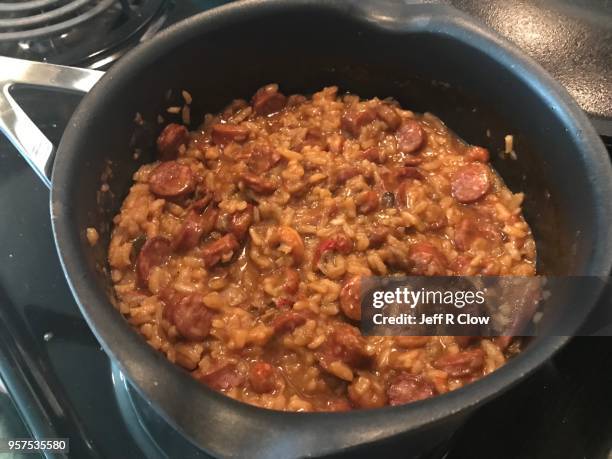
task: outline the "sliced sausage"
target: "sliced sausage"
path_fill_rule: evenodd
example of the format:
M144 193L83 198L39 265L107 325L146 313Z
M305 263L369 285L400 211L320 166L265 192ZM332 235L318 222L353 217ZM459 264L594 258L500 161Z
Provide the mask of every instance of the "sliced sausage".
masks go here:
M361 156L365 159L374 163L381 164L385 163L385 157L383 153L379 148L375 147L370 147L362 152Z
M430 275L431 276L440 276L446 274L446 259L442 253L433 245L427 242L417 242L410 247L408 257L412 267L412 274L424 276Z
M356 321L361 320L361 307L360 300L361 280L361 276L354 276L347 280L343 286L340 293L340 307L344 314L350 319Z
M417 152L423 145L425 141L425 133L419 122L413 119L405 120L395 134L396 137L398 150L402 153L407 154L412 154Z
M202 219L201 224L204 229L202 234L206 235L212 232L217 222L219 215L219 211L216 207L210 206L203 211L202 215Z
M403 371L392 380L387 390L388 401L390 405L394 406L408 403L429 398L435 395L435 387L430 381L419 375L413 375Z
M363 126L373 121L376 117L376 112L372 107L359 105L348 108L347 110L343 115L341 119L341 128L355 137L358 137Z
M232 142L243 143L248 139L250 131L247 126L227 124L217 123L212 126L212 132L211 136L213 141L216 145L224 145Z
M400 126L401 122L401 118L395 109L389 105L385 104L382 104L377 107L377 114L378 118L382 120L391 130L396 130Z
M338 168L335 174L334 179L335 185L339 185L343 184L350 179L360 174L361 170L357 167L348 165L350 166L345 166Z
M273 148L268 145L262 145L258 144L254 145L248 144L243 148L245 149L246 163L249 170L255 174L261 174L266 172L273 168L281 159L281 155Z
M137 257L136 266L136 273L138 282L140 286L145 287L148 282L151 270L156 266L162 265L170 254L171 252L171 241L164 237L160 236L156 236L147 240L143 245Z
M204 210L205 210L212 200L213 196L213 193L207 192L201 197L194 200L191 205L191 208L199 213L200 213Z
M287 102L287 97L278 91L278 84L270 84L259 89L254 95L252 101L254 112L260 115L269 115L278 112L284 108Z
M482 369L484 365L484 351L479 348L461 351L456 354L445 354L433 362L433 366L436 368L446 372L451 377L463 377L468 376Z
M472 203L482 198L489 190L491 185L488 166L481 163L470 163L459 168L454 174L451 181L451 188L453 197L460 203Z
M251 387L256 393L268 393L273 391L276 387L276 373L273 366L266 362L259 361L252 364L249 369L248 379Z
M204 228L202 224L202 216L196 211L192 210L187 215L179 232L172 242L173 248L178 251L187 251L197 246L204 233Z
M171 123L166 126L157 138L157 149L161 160L166 161L176 159L178 155L180 147L189 141L189 133L186 127L175 123Z
M252 204L247 204L247 207L243 210L233 213L229 222L229 231L239 240L243 239L247 233L253 221L254 215L253 217L254 208Z
M257 193L264 194L270 194L274 192L278 187L277 183L271 180L261 176L252 173L246 172L241 175L241 179L245 187L249 188Z
M213 389L220 391L225 391L235 387L239 387L243 384L245 379L243 375L239 372L234 364L226 364L221 367L200 376L199 380Z
M214 313L205 306L201 294L197 293L186 295L180 295L176 294L169 297L166 301L166 307L164 314L169 321L175 326L178 333L187 340L196 341L201 341L209 334Z
M345 323L339 323L334 325L334 330L329 334L324 342L319 348L316 355L320 364L323 369L328 370L331 363L336 361L340 361L352 367L365 367L372 361L366 350L366 343L358 329Z
M424 178L422 174L417 167L411 166L403 166L395 168L393 172L398 179L410 179L421 180Z
M203 246L200 255L204 262L204 266L207 268L214 266L225 258L229 259L233 253L239 246L238 242L233 234L228 234L215 241L210 242Z
M401 182L397 188L396 197L396 202L400 205L404 207L408 206L408 193L411 187L414 186L414 180L406 179Z
M195 191L196 181L194 174L188 166L179 163L175 161L168 161L162 163L153 170L149 178L149 186L152 193L162 198L174 198L187 196Z
M279 334L292 332L296 328L306 323L307 319L304 314L292 311L281 312L281 313L275 317L271 324L275 332Z

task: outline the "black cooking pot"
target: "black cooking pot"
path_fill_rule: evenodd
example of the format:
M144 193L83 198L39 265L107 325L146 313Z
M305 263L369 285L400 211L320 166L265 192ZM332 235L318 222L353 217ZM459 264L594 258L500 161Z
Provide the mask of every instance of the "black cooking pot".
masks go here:
M111 222L130 186L132 173L143 163L153 160L153 142L161 127L156 120L183 88L193 95L192 119L199 122L205 112L214 112L236 97L248 98L260 85L278 81L284 93L307 93L332 83L364 97L395 97L405 108L435 113L468 142L488 147L494 154L493 163L512 190L526 192L525 215L536 235L540 273L608 276L612 262L612 171L605 149L583 113L562 88L536 64L505 41L457 11L447 6L386 1L312 1L252 0L216 9L182 21L125 56L95 85L76 110L58 148L52 177L51 214L56 242L68 282L86 319L107 353L118 364L136 389L170 424L203 450L217 456L280 457L313 456L356 451L402 441L396 452L404 458L428 450L445 439L474 407L497 395L544 362L567 341L567 337L538 337L522 353L492 375L451 393L403 406L345 413L285 413L256 408L218 394L200 384L148 346L113 306L106 257ZM2 60L2 66L21 69L10 80L87 90L98 78L94 73L41 65L30 67L16 61ZM50 149L29 141L17 126L32 128L17 111L4 128L43 176ZM518 160L501 160L496 153L503 150L505 134L513 134ZM100 244L91 249L84 234L87 226L101 230ZM588 309L595 303L596 292L581 304ZM100 192L101 182L108 180L111 193ZM145 122L134 122L138 112ZM134 160L135 147L143 152ZM165 98L170 88L175 96Z

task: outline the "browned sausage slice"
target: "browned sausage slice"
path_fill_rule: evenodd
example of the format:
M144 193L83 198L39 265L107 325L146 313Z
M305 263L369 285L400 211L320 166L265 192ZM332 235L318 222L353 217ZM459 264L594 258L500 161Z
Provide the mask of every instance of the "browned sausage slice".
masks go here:
M220 391L224 391L242 385L244 382L244 376L240 373L238 371L235 365L231 364L225 364L219 368L200 376L198 379L213 389Z
M385 159L384 155L379 148L375 147L370 147L362 152L362 157L374 163L381 164L385 163Z
M173 249L180 251L187 251L197 246L201 238L211 232L215 225L219 210L209 207L201 214L193 209L188 213L178 234L173 241Z
M250 366L248 378L250 385L255 392L260 393L266 393L274 391L276 384L276 373L273 366L266 362L259 361L254 363Z
M351 165L347 165L339 168L335 171L334 183L338 185L344 184L348 180L360 174L360 169L357 167Z
M204 229L202 225L202 216L197 212L193 210L188 213L178 234L172 242L173 248L179 251L186 251L198 245L200 239L204 233Z
M425 139L425 133L418 121L412 119L407 120L400 126L395 135L397 140L398 149L401 153L408 154L415 153L423 146Z
M373 107L355 106L348 109L341 118L341 128L355 137L358 137L363 126L373 121L377 117Z
M442 253L434 246L427 242L417 242L410 247L409 252L409 259L412 264L412 271L414 274L424 276L429 275L433 276L438 275L438 276L446 274L446 259Z
M247 204L247 206L244 210L236 212L232 215L229 224L229 231L239 240L243 239L247 233L253 221L253 216L254 208L252 204Z
M202 341L209 333L214 313L205 306L201 294L194 293L185 296L176 294L171 296L165 301L167 310L164 315L176 327L177 331L180 335L188 340L195 341Z
M345 323L337 323L333 331L328 336L324 343L320 346L317 353L317 357L322 368L326 370L329 368L330 364L336 361L340 361L352 367L364 367L371 361L371 357L366 353L366 343L358 329Z
M340 306L344 314L350 319L356 321L361 320L361 307L360 300L361 278L360 276L354 276L346 281L340 293Z
M136 263L136 273L139 286L146 287L149 278L150 272L155 266L158 266L164 263L171 252L171 242L166 238L161 236L157 236L147 240L142 247L138 255Z
M274 192L278 187L276 183L264 177L251 173L244 173L240 176L245 186L251 189L257 193L264 194L270 194Z
M207 235L214 230L219 214L219 210L212 206L208 206L202 214L202 220L201 224L204 228L203 235Z
M224 145L232 142L243 143L248 139L250 131L247 126L217 123L212 126L212 132L211 136L213 141L216 145Z
M433 366L438 369L445 371L450 377L463 377L468 376L477 371L481 370L484 364L484 353L482 349L477 348L475 349L462 351L456 354L447 354L442 356L433 362Z
M404 166L402 167L398 167L394 169L395 176L398 178L410 179L421 180L424 178L422 174L417 167L409 166Z
M435 389L432 383L420 375L413 375L403 372L393 379L387 390L388 401L390 405L395 406L429 398L435 395Z
M277 84L270 84L259 89L254 95L252 101L254 112L260 115L269 115L277 112L283 109L287 102L286 96L279 92Z
M489 169L487 165L480 163L470 163L459 168L452 177L451 186L452 194L459 203L472 203L482 198L490 190L490 184Z
M184 145L189 141L189 133L186 127L175 123L171 123L164 128L157 139L157 148L161 160L165 161L174 159L178 156L179 148Z
M217 264L225 257L230 257L233 251L237 249L239 245L238 242L233 234L228 234L215 241L207 243L201 250L201 256L204 262L204 267L209 268Z
M152 171L149 180L149 186L151 191L156 195L163 198L174 198L186 196L194 192L196 183L194 175L189 167L174 161L168 161L162 163Z
M254 145L250 143L243 147L243 151L241 155L245 157L247 165L250 171L256 174L261 174L267 172L277 164L281 159L281 155L273 148L267 145Z

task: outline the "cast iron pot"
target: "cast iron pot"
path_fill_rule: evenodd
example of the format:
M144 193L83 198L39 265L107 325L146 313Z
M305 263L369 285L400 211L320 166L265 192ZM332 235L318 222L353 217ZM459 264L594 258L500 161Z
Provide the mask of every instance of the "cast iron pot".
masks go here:
M47 183L52 147L15 104L8 90L14 82L85 91L93 87L76 110L56 152L51 184L51 215L57 247L69 285L89 325L113 361L117 363L141 396L174 428L202 450L217 456L280 457L313 456L352 452L398 443L397 453L404 457L427 451L449 435L473 408L497 395L544 362L567 341L567 337L548 336L534 339L523 353L491 375L452 393L399 407L341 413L284 413L251 407L209 390L149 347L114 308L105 258L112 218L128 190L133 172L144 162L153 161L153 141L161 128L155 118L175 101L166 99L167 89L191 91L194 100L191 118L199 122L205 112L215 112L235 97L248 98L259 86L277 81L285 93L307 93L332 83L364 97L394 97L406 108L435 113L468 142L488 147L494 154L494 165L512 190L526 192L525 214L536 235L541 273L608 276L612 261L612 171L605 149L581 110L548 74L504 40L452 8L440 5L358 1L254 0L214 9L183 21L126 55L98 81L102 73L1 58L0 74L4 90L0 108L4 130ZM513 134L517 161L497 159L505 134ZM92 249L84 236L87 226L101 231L101 241ZM596 301L597 291L580 302L587 312ZM100 192L102 177L108 178L111 193ZM144 124L134 123L136 113L141 113ZM132 156L136 147L143 152L137 160Z

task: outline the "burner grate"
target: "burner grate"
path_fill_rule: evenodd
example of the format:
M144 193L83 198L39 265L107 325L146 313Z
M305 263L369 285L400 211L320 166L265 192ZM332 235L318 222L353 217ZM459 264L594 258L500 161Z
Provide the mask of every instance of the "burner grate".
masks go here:
M7 41L13 41L46 37L67 31L84 23L102 13L114 4L116 0L73 0L63 4L55 0L38 0L20 3L0 3L0 13L11 12L25 15L0 20L0 40ZM47 9L40 13L41 8ZM9 31L2 30L9 29Z
M153 34L160 28L165 19L165 13L171 2L166 0L0 0L0 55L32 60L39 60L62 64L95 66L104 65L112 62L147 33Z

